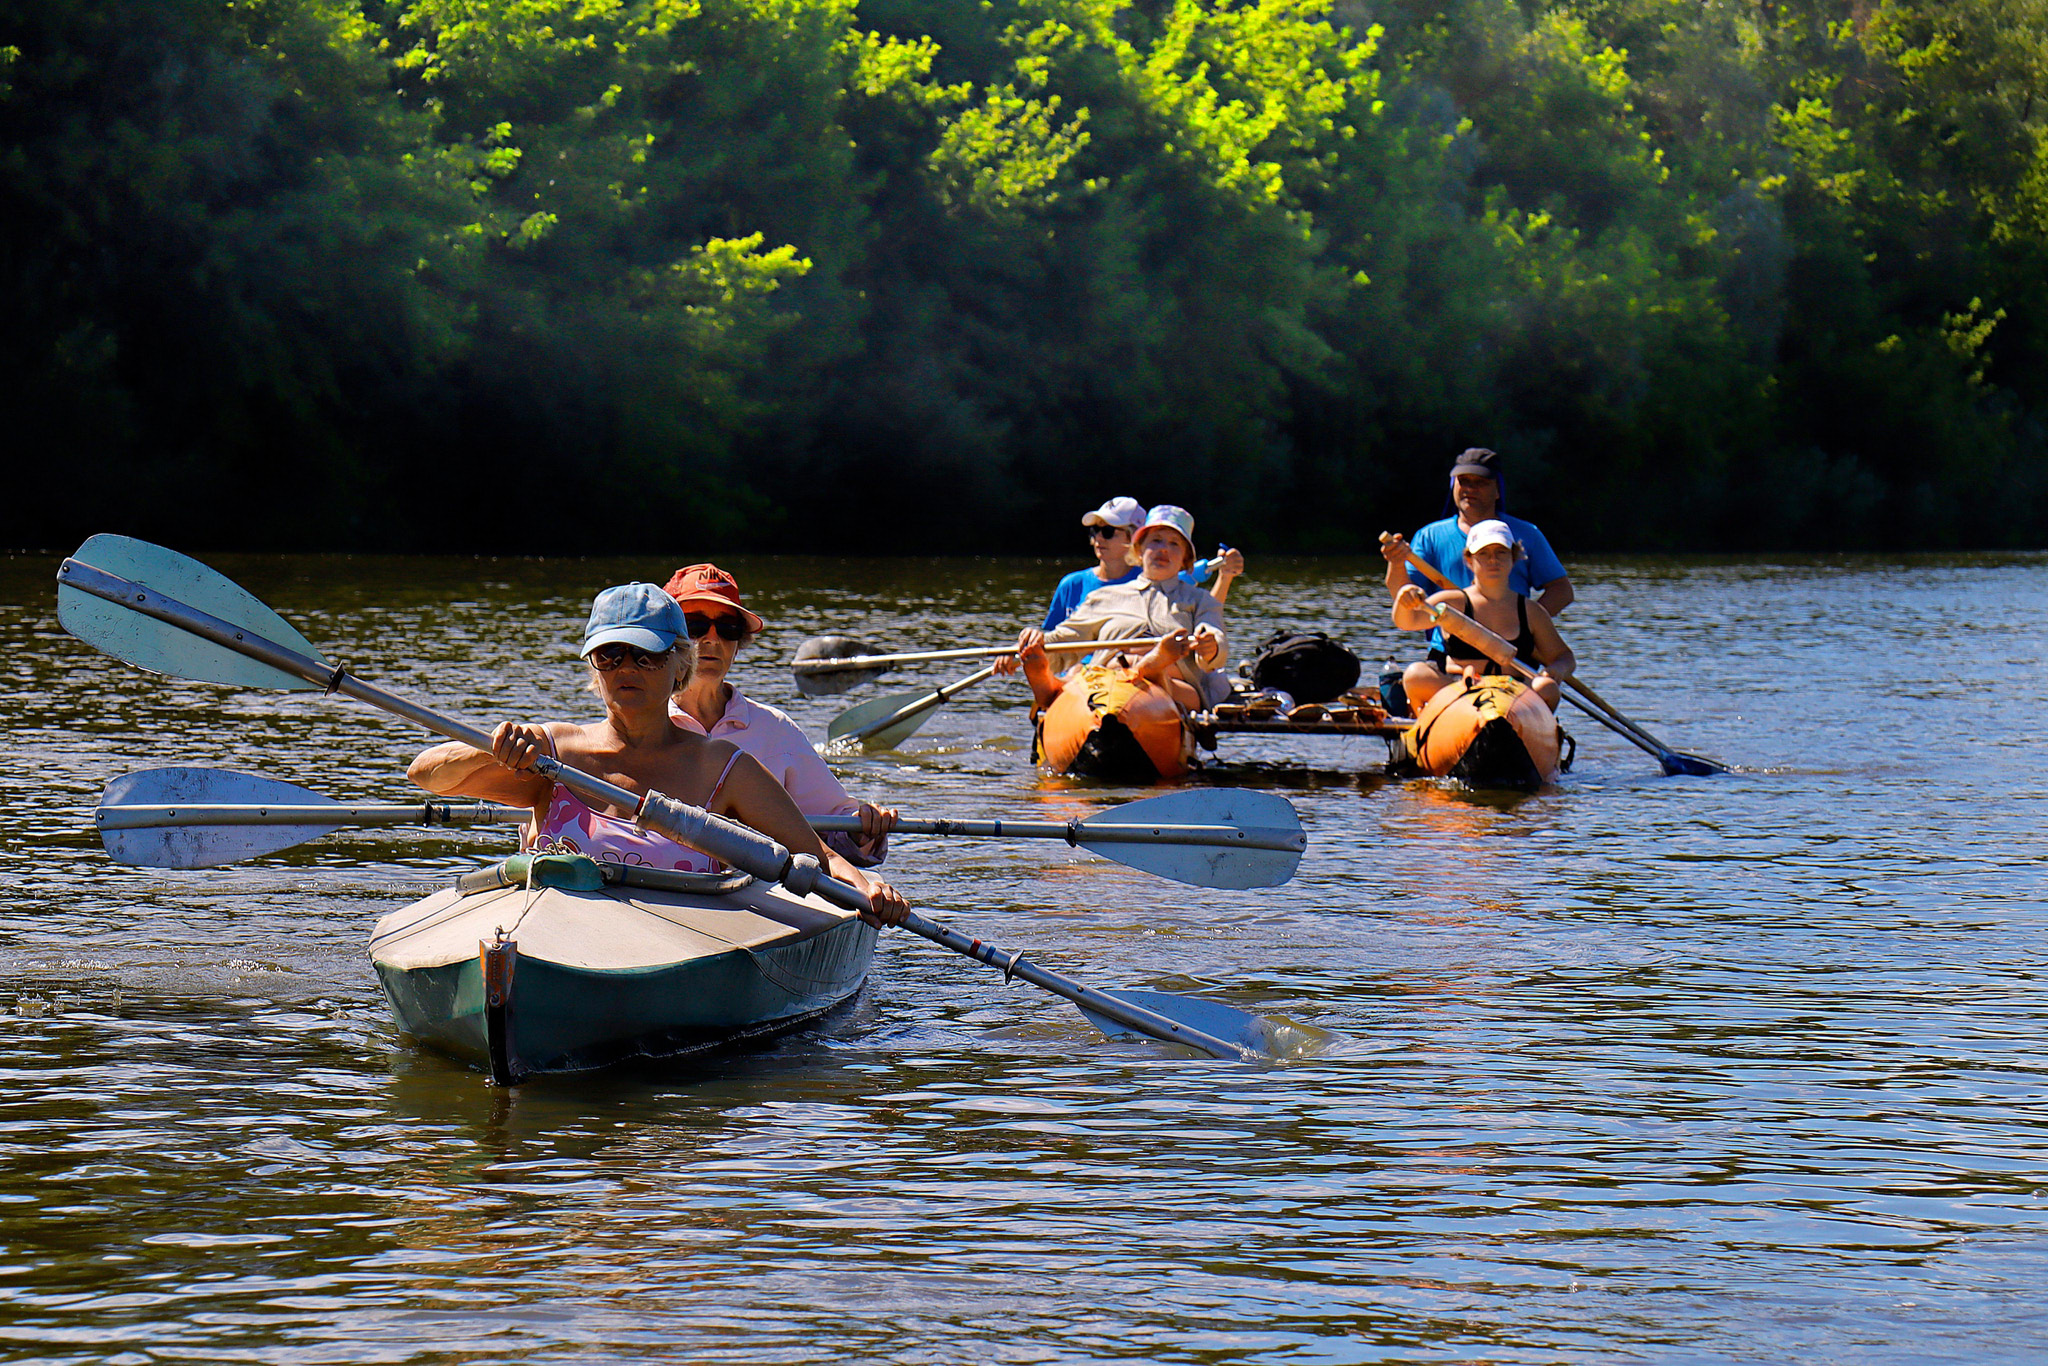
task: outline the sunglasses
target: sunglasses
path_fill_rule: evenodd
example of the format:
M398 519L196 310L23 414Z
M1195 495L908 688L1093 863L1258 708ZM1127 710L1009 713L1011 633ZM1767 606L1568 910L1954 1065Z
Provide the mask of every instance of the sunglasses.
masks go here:
M602 645L586 656L594 668L601 672L611 672L629 663L644 671L650 671L660 667L670 658L670 650L652 654L621 643Z
M1091 537L1099 539L1111 539L1118 535L1127 533L1129 529L1124 527L1102 524L1093 524L1089 529Z
M687 632L693 638L700 638L714 630L721 639L730 642L739 641L745 635L746 623L741 617L727 615L711 616L700 613L685 613L684 620Z

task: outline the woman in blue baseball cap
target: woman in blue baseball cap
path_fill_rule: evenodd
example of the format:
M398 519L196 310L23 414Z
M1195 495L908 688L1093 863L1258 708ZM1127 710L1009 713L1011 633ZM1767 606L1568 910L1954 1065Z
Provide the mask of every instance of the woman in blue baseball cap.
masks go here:
M816 856L832 876L864 890L873 904L872 924L896 924L910 907L887 882L860 871L823 845L781 785L754 759L728 742L709 738L671 721L669 699L689 684L698 657L677 602L659 585L634 583L610 587L596 596L580 651L589 669L588 686L605 705L605 716L597 722L502 723L494 730L489 754L453 741L423 751L408 768L411 779L431 792L529 807L534 812L525 847L584 854L600 860L687 871L715 871L719 866L705 855L638 826L627 812L596 809L532 768L542 755L641 794L653 789L766 833L793 852Z

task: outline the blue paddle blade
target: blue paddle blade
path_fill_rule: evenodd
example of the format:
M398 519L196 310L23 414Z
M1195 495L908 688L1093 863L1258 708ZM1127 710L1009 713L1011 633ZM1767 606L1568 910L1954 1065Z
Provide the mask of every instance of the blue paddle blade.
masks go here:
M1239 1047L1256 1057L1274 1057L1278 1053L1269 1021L1214 1001L1167 992L1140 989L1106 990L1104 994L1165 1017L1177 1023ZM1076 1006L1106 1037L1145 1037L1128 1026L1108 1019L1082 1006Z
M928 692L898 694L875 699L849 709L833 719L829 724L827 734L830 741L842 740L919 702L929 699L930 704L860 739L859 743L866 749L880 750L893 748L920 728L946 700Z
M1157 876L1205 888L1250 889L1283 885L1291 879L1299 865L1306 842L1298 814L1291 802L1277 794L1226 788L1206 788L1161 795L1080 822L1077 843L1092 852ZM1286 842L1285 849L1226 844L1145 843L1111 838L1119 830L1142 831L1148 826L1177 825L1233 826L1260 837L1260 844Z
M59 582L59 623L74 636L104 652L155 673L246 688L299 691L313 691L316 685L256 661L169 624ZM259 600L202 563L159 546L124 536L104 534L89 538L71 559L129 580L324 663L319 652L298 631Z
M135 866L163 868L202 868L222 866L288 848L336 830L340 824L309 823L279 826L193 825L101 830L103 844L114 861ZM190 806L228 804L293 807L337 805L324 796L288 782L230 771L192 767L175 767L127 774L109 783L101 798L101 809L129 806Z

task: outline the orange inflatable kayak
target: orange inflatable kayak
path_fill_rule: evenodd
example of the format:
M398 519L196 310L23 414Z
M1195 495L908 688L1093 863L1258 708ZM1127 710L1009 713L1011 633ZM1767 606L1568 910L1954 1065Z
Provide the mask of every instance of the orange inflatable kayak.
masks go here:
M1402 734L1391 769L1395 772L1453 778L1478 788L1536 789L1558 777L1561 733L1552 710L1522 682L1504 675L1454 681L1431 698L1413 727Z
M1126 784L1178 778L1194 766L1194 740L1181 711L1164 689L1125 668L1083 664L1070 672L1061 692L1039 717L1034 742L1034 759L1062 773Z

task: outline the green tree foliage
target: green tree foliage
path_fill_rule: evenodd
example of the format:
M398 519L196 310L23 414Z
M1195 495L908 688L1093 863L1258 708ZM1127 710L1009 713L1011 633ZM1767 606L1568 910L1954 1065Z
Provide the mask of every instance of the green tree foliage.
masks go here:
M1096 0L0 0L0 257L12 306L0 382L30 459L0 529L8 543L58 545L110 525L179 543L539 549L898 548L887 527L913 507L922 548L1063 545L1077 510L1114 491L1189 504L1209 531L1246 545L1357 549L1433 514L1450 452L1485 443L1509 456L1511 501L1569 549L2039 544L2048 528L2048 0Z

